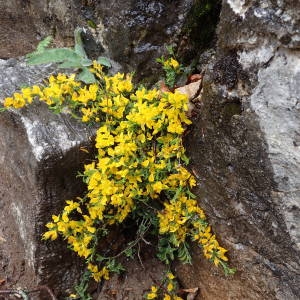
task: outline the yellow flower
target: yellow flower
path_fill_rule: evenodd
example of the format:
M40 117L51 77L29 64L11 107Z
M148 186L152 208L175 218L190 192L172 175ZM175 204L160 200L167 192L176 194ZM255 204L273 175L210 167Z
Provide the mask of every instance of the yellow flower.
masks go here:
M57 223L59 221L60 217L55 215L52 215L52 219L54 223Z
M56 230L52 230L45 232L43 235L43 239L49 239L53 240L57 239L58 235Z
M169 282L167 286L167 290L170 292L174 290L174 286L172 282Z
M155 174L151 173L148 178L149 182L154 182L154 175Z
M166 67L176 69L180 66L179 65L178 61L172 58L170 58L163 63L164 67Z
M175 278L175 276L170 272L167 273L167 278L171 280Z
M158 181L154 183L152 187L154 192L158 193L158 194L165 188L165 184L164 186L161 181Z
M155 299L157 298L157 294L158 288L155 286L151 286L151 292L147 294L146 299Z

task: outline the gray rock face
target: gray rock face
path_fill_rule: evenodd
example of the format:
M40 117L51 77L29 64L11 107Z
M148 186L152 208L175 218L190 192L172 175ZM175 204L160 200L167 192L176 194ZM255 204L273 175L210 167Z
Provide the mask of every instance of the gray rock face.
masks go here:
M188 286L200 285L202 296L198 299L299 299L300 291L300 250L299 246L300 222L300 162L299 141L300 119L299 109L300 57L299 45L300 37L300 1L258 1L254 2L226 0L223 4L218 31L218 43L215 57L208 66L205 74L202 111L187 141L190 155L193 161L191 169L200 181L197 191L200 203L205 209L223 245L230 249L231 264L237 267L237 274L231 278L225 279L218 270L212 271L209 264L200 260L195 254L193 267L176 267L183 283Z
M119 62L125 67L125 71L137 71L141 78L154 74L159 68L154 59L160 56L165 52L165 46L175 41L176 37L180 33L187 14L192 6L193 2L189 0L179 1L144 1L136 0L134 1L123 1L99 2L96 7L95 14L97 20L101 20L101 23L97 24L100 30L98 34L99 40L103 39L103 46L110 57Z
M196 191L201 206L205 209L222 245L230 250L231 265L237 267L237 274L229 279L205 260L198 249L194 249L193 266L176 266L180 281L187 287L200 286L199 299L271 299L288 300L299 299L300 291L300 235L300 206L299 202L300 178L299 150L300 140L299 93L300 71L300 4L298 0L280 1L250 1L224 0L218 30L218 44L214 56L205 71L202 110L187 138L188 153L192 160L191 170L200 182ZM89 137L93 134L64 116L53 116L42 104L32 108L0 114L1 137L0 210L2 267L11 280L30 287L45 282L59 293L72 285L77 275L77 263L65 247L65 243L46 243L39 241L45 225L51 214L60 212L64 200L79 195L83 188L74 178L87 155L79 150L80 145L90 146ZM42 37L52 31L57 33L57 42L64 40L64 44L72 44L74 24L86 25L86 20L92 20L96 26L92 33L97 42L95 53L102 51L119 62L129 71L136 67L143 76L154 70L150 61L162 53L162 45L175 39L192 1L55 1L0 1L0 24L5 20L11 39L4 54L0 48L0 57L10 56L32 48L31 42L21 43L8 25L21 20L20 28L27 27ZM50 65L46 68L25 68L20 61L1 61L0 98L9 94L21 84L32 83L52 70ZM23 14L16 15L15 6L22 8Z
M22 55L32 51L40 38L51 34L55 36L57 45L73 45L73 30L79 25L91 30L91 34L87 36L85 42L88 51L91 55L96 57L102 54L110 57L122 66L124 71L128 72L135 71L138 77L150 76L160 69L159 65L155 62L155 58L166 52L165 46L174 42L182 30L182 26L193 3L193 0L181 0L171 1L167 0L155 1L150 0L144 1L139 0L113 1L85 1L69 0L65 1L57 0L44 1L34 0L25 1L17 0L7 2L0 0L0 28L8 28L0 34L1 39L6 46L0 49L0 58L4 58ZM22 33L23 24L26 24L26 32Z
M52 288L58 295L65 293L68 288L72 287L80 275L81 269L81 262L66 248L66 244L62 240L55 243L41 241L41 236L45 230L45 224L51 220L51 215L59 213L64 205L64 201L81 195L84 187L80 179L76 179L77 172L82 169L84 160L91 156L84 152L80 151L80 147L92 148L91 139L93 131L76 122L66 115L55 115L48 110L46 105L37 104L21 110L12 110L0 114L0 129L1 133L0 142L0 191L0 225L1 231L0 235L5 241L0 243L1 257L7 259L0 270L0 278L7 278L6 284L29 289L41 284L45 284ZM45 67L25 67L24 61L14 60L0 62L0 98L7 96L13 89L36 82L48 76L52 69L51 66Z

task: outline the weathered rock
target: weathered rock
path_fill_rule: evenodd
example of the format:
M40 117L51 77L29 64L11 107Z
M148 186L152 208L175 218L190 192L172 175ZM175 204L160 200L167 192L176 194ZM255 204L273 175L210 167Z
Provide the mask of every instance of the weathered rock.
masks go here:
M148 292L152 285L157 285L162 279L167 269L167 267L163 264L156 258L154 258L154 253L148 254L146 249L142 249L141 253L143 264L137 259L124 261L123 264L126 269L125 273L121 275L114 275L109 281L105 281L102 288L100 293L97 298L97 300L108 300L112 299L119 300L123 300L127 299L134 300L138 300L143 299L146 292Z
M222 244L230 250L231 265L236 266L238 270L235 276L227 278L202 257L199 251L195 248L193 266L176 267L181 282L187 287L201 286L199 299L298 299L300 294L299 229L299 165L299 86L300 63L299 44L300 5L298 0L280 1L257 1L250 5L249 1L224 0L218 32L218 45L212 61L207 65L203 82L202 111L188 137L187 143L192 162L191 169L199 181L197 192L201 206L205 209ZM64 125L65 117L52 116L42 107L38 106L32 111L12 112L0 115L2 127L1 148L4 154L1 160L1 186L6 186L2 201L1 219L3 231L0 236L16 246L12 252L4 252L3 257L18 267L11 277L21 283L36 284L43 276L54 289L61 282L69 284L74 274L75 267L66 259L65 245L41 243L36 249L30 245L40 244L39 237L50 214L59 212L63 204L62 199L72 197L81 191L81 187L72 181L65 184L75 174L81 163L77 155L86 155L77 151L79 144L87 140L88 133L73 132ZM182 24L191 1L146 1L115 1L107 3L94 1L57 1L14 1L0 1L1 13L8 17L8 24L24 22L41 36L57 31L57 40L64 40L64 44L72 44L74 24L86 25L86 20L91 19L97 27L93 33L101 45L95 46L95 53L101 50L123 64L126 69L141 68L141 75L150 72L152 55L159 56L164 42L169 43L176 35L180 26L170 25L170 31L160 34L163 21L169 22L165 12L174 12L173 16L181 16L176 24ZM10 42L4 42L9 50L0 57L6 57L16 53L12 45L17 44L19 52L31 47L31 43L17 43L12 26L8 26ZM56 274L47 272L49 264L60 265ZM61 143L60 132L67 132L66 142ZM16 17L15 5L24 11ZM61 253L62 257L49 257L49 253ZM4 247L9 244L2 241L0 245ZM28 277L31 273L33 280L29 283ZM23 226L27 231L17 229Z
M299 299L300 287L299 235L300 231L300 162L299 141L300 119L299 111L300 53L299 49L300 33L300 1L257 1L251 4L246 1L227 1L223 3L218 30L218 43L215 57L207 67L203 84L202 111L187 141L189 154L192 158L191 169L200 181L197 190L200 204L204 208L223 245L230 250L231 265L236 266L238 271L233 277L227 278L218 270L203 260L199 251L195 249L193 266L177 267L177 271L184 286L200 286L201 294L198 299Z
M59 241L52 243L41 241L41 236L45 229L45 223L51 220L51 215L59 213L64 205L64 201L81 195L84 187L80 179L76 178L77 172L82 170L84 160L92 155L80 150L80 147L91 148L93 132L64 114L56 115L50 112L44 104L36 104L21 110L12 110L0 114L0 129L1 133L0 142L0 191L0 219L1 229L0 236L7 241L0 243L1 255L5 260L0 271L0 278L6 278L6 285L16 285L22 288L31 288L41 284L49 285L59 296L75 284L82 270L80 261L67 249L65 241ZM45 67L25 67L24 62L16 60L0 61L0 98L4 98L21 85L27 85L47 77L51 71L51 66Z
M114 1L85 1L69 0L65 1L57 0L44 1L32 0L27 1L15 0L7 2L0 0L0 28L8 29L0 33L2 44L0 51L0 58L4 58L22 55L31 51L40 38L51 34L55 36L57 45L71 45L73 41L73 30L79 25L90 29L95 40L89 35L86 40L87 49L92 56L97 57L102 53L122 65L125 71L135 71L137 77L152 76L157 77L156 71L160 68L154 59L166 52L165 45L169 45L178 38L187 15L193 4L193 0L184 0L170 1L166 0L156 1L149 0L145 1L138 0ZM23 30L27 33L20 34Z

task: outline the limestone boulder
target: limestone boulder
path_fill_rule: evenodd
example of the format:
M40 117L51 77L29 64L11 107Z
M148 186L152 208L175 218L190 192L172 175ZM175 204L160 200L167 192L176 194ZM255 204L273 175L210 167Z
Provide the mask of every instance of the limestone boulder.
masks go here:
M192 159L191 170L199 180L197 191L200 205L204 208L222 244L230 250L231 265L237 268L237 274L227 278L209 263L204 261L199 250L195 249L193 266L177 266L179 277L186 286L200 286L201 295L197 299L299 299L300 291L300 247L300 156L299 141L300 119L299 109L300 57L299 45L300 37L300 1L255 1L257 2L224 0L218 27L218 40L215 55L206 67L203 83L202 106L201 111L187 140L188 152Z
M82 170L84 161L92 157L92 152L89 154L80 150L81 146L88 150L92 148L92 139L94 131L80 124L64 114L56 115L49 111L46 105L39 103L20 110L10 110L0 114L0 208L0 251L2 259L0 275L7 287L14 286L29 290L39 285L47 285L58 295L65 294L69 288L73 287L82 272L82 262L68 250L64 241L60 240L55 243L41 240L47 222L51 221L52 214L58 214L63 207L66 200L82 195L84 188L80 178L76 178L78 171ZM38 67L26 67L24 61L15 59L6 61L0 61L0 98L10 95L13 90L39 81L48 76L54 68L50 66Z

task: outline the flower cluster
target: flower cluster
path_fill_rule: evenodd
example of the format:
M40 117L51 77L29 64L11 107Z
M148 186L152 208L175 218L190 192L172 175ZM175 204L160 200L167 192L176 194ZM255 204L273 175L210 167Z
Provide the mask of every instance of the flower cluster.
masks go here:
M154 299L173 300L182 300L184 299L176 295L177 293L177 283L175 279L175 277L171 272L167 272L160 285L158 286L155 285L151 286L151 291L147 292L145 296L146 299Z
M187 125L191 123L186 114L188 101L186 96L178 92L162 92L156 89L134 88L132 76L118 73L112 77L103 74L101 65L94 62L91 70L97 78L97 83L86 85L76 80L74 75L57 74L57 76L51 75L44 85L25 88L4 101L4 107L20 108L31 103L36 98L45 103L51 108L58 111L65 107L84 122L92 122L98 124L95 142L97 153L94 161L86 165L82 177L88 188L85 197L67 201L62 213L52 216L52 221L46 224L47 229L42 238L54 240L60 235L66 240L70 248L86 260L88 271L96 281L109 278L109 273L116 269L109 258L98 254L101 237L105 236L111 227L122 223L129 218L135 218L137 224L151 224L160 235L166 237L174 247L179 249L190 239L197 241L203 249L205 256L217 265L221 264L225 270L230 270L226 264L225 248L220 247L207 222L204 212L198 206L190 189L197 184L195 179L186 167L188 161L182 141L182 135ZM174 59L165 62L166 66L175 70L179 67ZM155 288L148 295L148 299L155 299ZM164 299L181 299L172 297L166 295ZM171 291L171 280L166 290Z
M165 73L165 83L168 88L173 89L174 89L175 83L177 79L178 75L182 74L183 69L182 67L176 59L172 57L166 58L162 57L157 59L157 61L161 64L163 69ZM168 50L170 55L174 55L173 49L169 48Z

